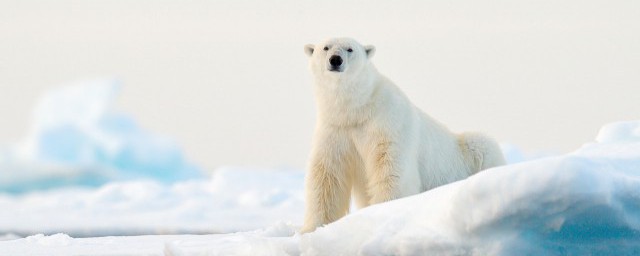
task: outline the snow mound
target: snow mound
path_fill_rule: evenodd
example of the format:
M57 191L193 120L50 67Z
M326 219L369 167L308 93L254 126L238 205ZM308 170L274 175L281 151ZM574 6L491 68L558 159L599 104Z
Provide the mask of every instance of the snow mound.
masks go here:
M423 253L442 255L515 255L524 252L541 255L566 254L578 255L591 254L607 254L624 255L640 251L640 196L638 192L640 177L626 174L624 170L617 170L607 163L575 157L549 159L510 168L497 168L467 180L439 188L428 193L378 206L370 207L302 238L303 251L313 255L339 254L344 255L418 255ZM351 239L344 239L334 234L349 234Z
M630 142L640 142L640 121L626 121L622 122L618 122L609 124L601 128L597 137L596 141L600 143Z
M60 233L49 236L46 236L42 234L40 234L32 236L25 238L26 242L43 246L66 246L70 245L73 241L73 238L65 234Z
M68 86L49 92L38 103L34 112L32 126L26 139L14 152L5 152L0 159L0 191L19 192L71 185L97 186L111 180L122 180L142 178L148 178L166 182L202 177L200 170L186 161L179 146L168 138L151 133L138 127L132 118L115 110L113 105L121 87L117 80L101 80Z

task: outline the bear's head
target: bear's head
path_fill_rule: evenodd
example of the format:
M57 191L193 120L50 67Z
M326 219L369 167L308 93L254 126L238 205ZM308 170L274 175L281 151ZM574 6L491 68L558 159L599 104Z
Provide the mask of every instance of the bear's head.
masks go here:
M369 59L375 54L375 46L364 46L353 39L349 38L333 38L316 45L309 44L305 46L305 52L309 57L309 63L311 71L315 76L324 77L332 77L337 78L345 76L349 76L360 73L362 69L370 65Z

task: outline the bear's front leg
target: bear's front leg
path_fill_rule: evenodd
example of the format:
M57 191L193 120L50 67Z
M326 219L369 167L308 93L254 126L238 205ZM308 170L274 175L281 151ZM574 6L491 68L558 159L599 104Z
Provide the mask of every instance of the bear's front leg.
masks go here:
M351 185L351 176L348 172L350 159L349 152L349 144L347 140L340 138L336 132L318 139L317 136L313 148L305 185L306 195L306 207L304 224L301 233L311 232L321 225L330 223L342 217L348 213L349 208Z

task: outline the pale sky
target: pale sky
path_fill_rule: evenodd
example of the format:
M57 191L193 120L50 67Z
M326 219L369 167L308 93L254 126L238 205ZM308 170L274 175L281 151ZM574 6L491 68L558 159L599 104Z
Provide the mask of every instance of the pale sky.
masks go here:
M5 1L0 5L0 145L10 145L26 135L32 109L39 95L62 84L85 79L116 76L125 83L117 108L132 115L146 129L172 137L184 147L187 156L195 163L210 170L222 165L304 168L307 158L315 120L315 104L303 46L335 36L347 36L378 48L373 60L381 72L397 83L417 106L455 131L482 131L502 142L512 143L530 152L543 151L569 152L593 140L599 128L607 122L640 119L640 1L599 0L543 1L294 1L136 1L114 0Z

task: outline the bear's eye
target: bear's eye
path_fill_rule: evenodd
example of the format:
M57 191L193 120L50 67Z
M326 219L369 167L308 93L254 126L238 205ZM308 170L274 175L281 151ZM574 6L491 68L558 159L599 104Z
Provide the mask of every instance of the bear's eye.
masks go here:
M349 52L353 52L352 48L348 48L347 52L348 51Z
M329 51L327 50L329 49L326 45L323 50L325 51Z

